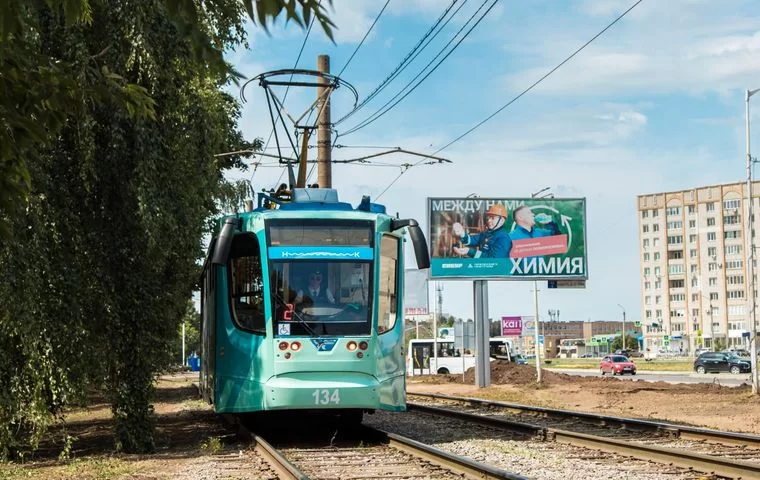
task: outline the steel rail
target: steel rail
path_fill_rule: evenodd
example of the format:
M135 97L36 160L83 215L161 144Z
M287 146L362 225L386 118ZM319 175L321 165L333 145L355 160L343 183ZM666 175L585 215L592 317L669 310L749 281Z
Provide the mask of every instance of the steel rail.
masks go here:
M276 473L278 478L282 480L309 480L309 477L305 474L294 464L288 460L275 448L262 437L252 432L233 415L225 414L222 416L227 423L237 428L237 436L242 440L250 442L254 445L254 451L264 459Z
M721 431L712 429L639 419L596 414L566 410L532 406L487 400L470 397L460 397L445 395L407 392L407 396L415 396L454 401L508 409L516 411L527 411L539 413L548 416L564 418L573 417L585 420L592 420L604 425L616 425L627 428L632 426L667 432L674 436L687 440L709 441L729 445L742 445L752 448L760 449L760 436L746 433Z
M690 452L685 450L653 446L593 435L543 427L491 417L487 417L448 409L407 403L408 409L475 422L489 426L529 433L538 438L595 449L648 461L656 461L716 475L745 479L760 478L760 465L718 457Z
M529 478L513 473L457 455L447 452L400 435L384 431L373 427L363 426L366 431L391 447L406 453L462 475L469 479L493 479L526 480Z

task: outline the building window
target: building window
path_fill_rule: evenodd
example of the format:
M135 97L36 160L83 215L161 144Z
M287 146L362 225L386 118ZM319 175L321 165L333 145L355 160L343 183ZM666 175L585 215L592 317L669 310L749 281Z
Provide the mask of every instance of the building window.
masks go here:
M661 279L660 281L659 279L655 281L655 286L654 284L655 289L661 289L662 285Z
M709 263L708 264L708 271L716 271L718 267L716 262L711 262Z
M731 275L726 277L726 283L729 285L744 285L744 276L742 275Z
M661 256L660 253L661 252L655 252L654 255L654 261L659 261Z
M714 217L709 217L711 218L707 218L707 226L714 226L716 225L716 221Z
M714 232L708 232L707 235L707 240L710 241L715 241L716 239L716 233Z
M680 279L676 280L670 280L669 283L669 288L683 288L684 286L684 281L683 279Z
M648 233L649 231L649 225L645 224L642 227L642 232L644 233Z
M645 304L649 305L650 303L651 305L651 296L645 296Z
M699 286L699 282L697 278L692 278L691 281L691 287L695 288Z
M668 251L668 259L671 260L679 259L683 259L683 251L681 250L675 250L671 251Z
M718 296L719 297L717 292L711 292L709 296L710 301L714 300L718 300ZM714 313L717 309L718 308L713 308Z
M734 230L732 231L724 231L724 239L737 239L741 237L740 232L739 230Z
M743 261L741 260L729 260L725 262L726 268L728 270L742 269L743 265Z
M692 308L692 317L698 317L699 315L699 310L698 308L694 308L693 310Z
M728 255L734 255L741 254L742 252L742 245L729 245L725 246L725 254Z
M698 268L699 267L695 264L691 264L690 267L690 273L694 274L695 273L697 272Z
M659 245L659 240L661 239L657 238L654 238L653 241L653 247L658 247Z
M644 288L645 290L649 290L651 287L651 282L647 281L645 281L644 284Z
M645 276L649 276L651 271L649 267L645 267L644 270L644 274Z
M654 217L658 217L659 215L659 210L657 209L653 209L652 211L652 215L653 219Z
M647 253L644 253L643 258L644 261L649 261L650 259L650 255L647 251Z
M692 298L691 296L692 302L697 302L699 298L699 295L697 294L692 294Z
M657 277L661 276L661 268L659 266L655 266L657 267L654 267L654 273Z
M717 278L715 277L710 277L708 280L708 285L711 286L717 286Z
M680 215L681 213L681 208L679 207L668 207L666 211L666 215L671 216Z
M688 208L688 214L690 214L691 215L696 213L696 209L694 205L689 205Z
M695 229L696 227L696 220L689 220L689 228L691 229Z
M654 232L658 232L659 230L659 224L653 224L652 227L652 231Z
M668 270L669 274L683 274L684 272L684 265L682 264L677 264L673 265L669 265Z
M648 218L648 210L643 210L641 213L642 218Z
M646 248L648 247L650 242L649 243L649 239L644 239L643 242L643 247Z
M655 303L657 304L661 304L661 297L662 296L658 295L656 296L655 297Z
M677 293L679 294L671 294L670 297L670 301L672 302L681 301L685 301L685 294L681 293Z
M662 317L662 310L658 309L657 311L656 309L656 318L661 319Z
M697 239L697 235L696 234L693 234L689 235L689 242L692 243L696 243Z
M731 315L744 315L745 313L745 306L743 305L729 305L728 308L728 314Z
M652 314L651 310L646 310L645 312L645 316L647 319L651 319L652 315Z
M732 290L727 292L727 298L731 299L735 299L744 298L744 290Z
M740 223L740 219L738 215L733 215L729 216L724 216L723 221L724 225L735 225Z
M717 247L708 247L708 255L714 257L717 255Z
M740 201L739 199L735 199L733 200L727 200L723 201L723 208L726 209L736 209L740 208Z
M715 204L714 202L710 202L706 204L706 210L707 212L711 212L715 211Z
M682 229L683 225L682 221L670 221L672 222L667 222L667 228L668 230L677 229Z
M668 236L667 239L668 245L675 245L682 244L683 238L681 235L675 235L671 236Z
M697 254L697 250L695 249L690 249L690 253L689 254L690 258L696 258Z

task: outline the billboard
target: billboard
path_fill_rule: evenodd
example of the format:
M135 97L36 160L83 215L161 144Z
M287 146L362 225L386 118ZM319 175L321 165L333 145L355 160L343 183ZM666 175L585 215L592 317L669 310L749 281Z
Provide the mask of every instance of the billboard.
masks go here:
M428 298L428 275L426 270L406 269L404 272L404 315L426 315L429 313Z
M522 323L522 317L505 317L507 316L501 318L502 323L501 336L518 336L522 335L523 326Z
M586 224L586 199L532 198L428 198L429 232L431 259L431 278L463 279L546 280L587 279Z

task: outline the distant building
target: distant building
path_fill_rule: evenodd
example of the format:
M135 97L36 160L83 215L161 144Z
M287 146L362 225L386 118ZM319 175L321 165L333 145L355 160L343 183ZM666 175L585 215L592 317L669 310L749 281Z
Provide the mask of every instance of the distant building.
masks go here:
M746 200L746 183L736 183L702 187L681 191L641 195L637 196L639 243L641 299L641 317L643 322L645 347L657 351L692 352L699 346L710 347L718 341L727 347L746 347L750 328L750 296L747 287L747 240L746 223L748 207ZM756 181L753 185L753 200L755 210L759 208L760 184ZM760 227L756 214L752 230Z

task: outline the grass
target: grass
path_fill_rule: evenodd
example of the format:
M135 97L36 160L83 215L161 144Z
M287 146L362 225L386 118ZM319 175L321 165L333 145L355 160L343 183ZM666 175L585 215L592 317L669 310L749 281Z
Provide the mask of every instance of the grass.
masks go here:
M85 480L106 479L112 479L135 474L140 470L136 462L115 457L99 457L88 459L76 459L66 463L42 468L30 468L15 464L0 464L0 480L41 479L81 479Z

